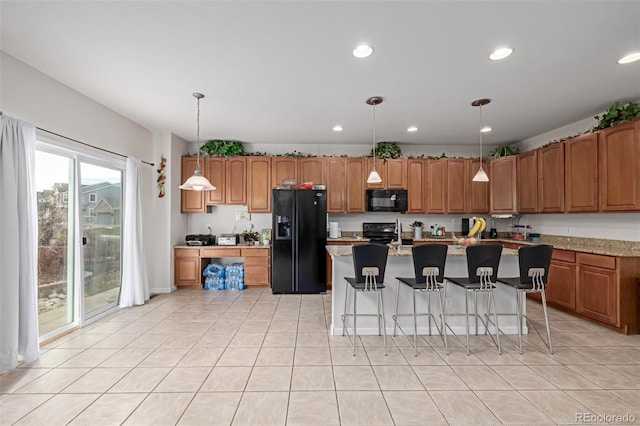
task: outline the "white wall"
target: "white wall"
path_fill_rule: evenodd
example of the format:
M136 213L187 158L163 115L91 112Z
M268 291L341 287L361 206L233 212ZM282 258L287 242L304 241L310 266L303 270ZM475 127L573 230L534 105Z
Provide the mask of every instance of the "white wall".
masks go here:
M152 134L149 130L139 125L5 53L0 51L0 109L6 115L30 122L37 126L83 142L129 156L134 156L146 161L159 162L155 157ZM142 168L144 180L148 183L143 187L147 190L143 196L143 217L145 221L144 235L146 248L158 246L153 219L158 211L153 201L155 196L155 168L146 165ZM152 288L155 278L156 258L148 253L147 259Z

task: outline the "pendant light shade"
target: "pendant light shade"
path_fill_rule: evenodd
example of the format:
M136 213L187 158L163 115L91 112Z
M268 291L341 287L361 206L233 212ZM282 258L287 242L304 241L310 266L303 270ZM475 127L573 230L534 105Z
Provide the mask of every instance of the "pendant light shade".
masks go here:
M198 147L196 168L192 176L187 179L179 188L183 190L196 190L194 191L213 190L217 189L202 175L200 165L200 100L205 96L200 93L193 93L193 95L197 100L197 149Z
M484 125L483 127L482 106L486 105L492 101L490 99L484 98L472 102L471 105L475 107L479 107L480 111L480 132L479 130L480 138L480 148L479 153L480 167L479 169L472 179L473 182L489 182L489 177L483 169L483 161L482 163L483 153L482 149L483 141L482 136Z
M372 97L368 99L365 102L373 107L373 165L372 170L367 180L367 183L381 183L382 180L379 174L376 170L375 166L376 150L376 120L375 107L384 101L381 97Z

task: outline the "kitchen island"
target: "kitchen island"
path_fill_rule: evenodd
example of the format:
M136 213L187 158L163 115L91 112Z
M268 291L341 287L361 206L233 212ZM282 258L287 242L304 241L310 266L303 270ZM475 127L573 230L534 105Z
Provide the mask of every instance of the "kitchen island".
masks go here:
M342 335L342 324L341 315L344 309L345 286L348 285L344 277L354 277L352 250L350 245L326 246L326 250L333 262L333 275L331 329L333 335ZM395 277L413 277L414 271L410 245L398 249L390 247L385 275L384 306L387 334L393 333L393 318L396 289L398 283ZM517 334L515 294L513 288L498 283L494 292L500 330L506 334ZM447 297L449 304L445 307L447 324L458 336L465 333L465 320L464 316L465 310L465 290L453 284L447 284ZM445 270L445 276L467 277L467 268L465 248L458 246L449 246ZM519 276L517 250L504 248L499 266L498 276L503 277ZM358 335L378 335L377 321L375 317L358 317ZM358 297L358 313L376 313L376 298L374 294ZM399 313L412 313L411 290L404 285L400 289ZM418 318L418 334L429 335L427 318ZM412 318L405 317L400 320L403 328L407 334L413 334ZM416 308L418 312L426 312L426 294L422 297L416 297ZM478 297L478 312L483 315L486 310L486 295L481 293ZM431 297L431 310L437 317L439 313L439 304L436 296ZM473 310L473 298L469 296L471 313ZM437 333L436 325L432 323L432 333ZM475 333L473 318L470 332ZM351 305L354 297L350 295L349 300ZM479 333L484 333L484 329L480 326ZM352 313L352 304L348 309ZM528 332L525 326L523 332Z

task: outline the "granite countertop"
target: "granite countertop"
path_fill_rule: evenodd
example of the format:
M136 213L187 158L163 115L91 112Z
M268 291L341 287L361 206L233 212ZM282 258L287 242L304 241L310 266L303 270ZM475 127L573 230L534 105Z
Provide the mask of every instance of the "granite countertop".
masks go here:
M185 244L174 245L174 248L181 248L198 249L202 248L207 249L239 249L237 248L246 249L269 249L272 245L267 246L261 245L256 246L246 245L237 245L233 246L221 245L196 246L189 246Z
M352 256L352 248L348 245L330 245L325 248L330 255L340 257L348 257ZM399 251L397 248L390 248L388 254L391 257L412 256L411 246L403 246ZM466 256L465 247L452 245L448 249L447 256ZM504 248L502 252L502 256L517 256L517 250Z
M535 242L528 240L519 240L501 236L496 239L483 239L484 242L507 243L515 243L525 245L548 244L553 245L555 249L559 249L580 252L620 257L640 257L640 242L589 238L542 235L540 240ZM451 237L428 237L420 239L413 239L417 242L447 242L451 241ZM326 241L345 242L366 242L369 240L358 237L342 237L344 238L330 239ZM403 233L402 238L411 238L412 233Z

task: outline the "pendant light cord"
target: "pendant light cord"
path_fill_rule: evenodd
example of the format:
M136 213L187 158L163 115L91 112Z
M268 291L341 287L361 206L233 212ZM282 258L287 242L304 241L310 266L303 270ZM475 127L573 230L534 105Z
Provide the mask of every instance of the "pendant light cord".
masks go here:
M200 170L200 164L199 160L200 154L199 156L200 150L200 97L196 97L197 99L197 121L196 119L197 127L197 169Z
M482 135L483 123L482 109L482 105L480 105L480 150L479 154L480 162L480 167L482 170L482 163L483 165L482 156L482 149L483 139Z
M375 171L376 149L375 142L376 144L376 105L377 104L373 103L373 170Z

